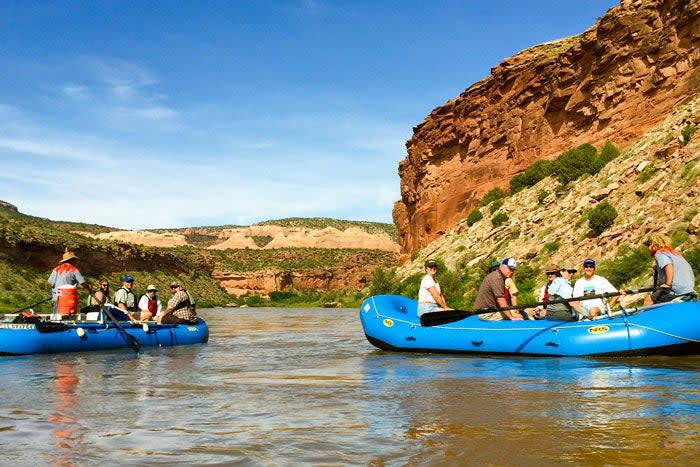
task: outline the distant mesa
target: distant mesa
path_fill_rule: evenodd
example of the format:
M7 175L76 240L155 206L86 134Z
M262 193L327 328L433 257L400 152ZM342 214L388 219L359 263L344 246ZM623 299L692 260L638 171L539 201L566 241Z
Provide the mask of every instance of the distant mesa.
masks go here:
M98 239L116 241L156 247L196 246L214 250L237 249L319 248L336 249L340 248L353 249L366 249L398 252L398 243L387 233L382 231L370 232L360 227L350 225L343 229L329 226L309 227L284 226L265 223L244 227L220 228L212 227L183 229L178 231L135 231L125 230L100 233L78 232L82 235Z

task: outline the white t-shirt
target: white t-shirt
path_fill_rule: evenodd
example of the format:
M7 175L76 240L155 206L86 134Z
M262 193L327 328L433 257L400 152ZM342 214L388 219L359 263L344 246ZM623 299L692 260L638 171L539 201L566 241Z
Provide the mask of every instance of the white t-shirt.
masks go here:
M573 296L576 297L591 295L597 295L605 293L613 293L618 291L605 277L595 275L589 280L584 277L577 280L574 286ZM586 311L590 310L593 307L598 307L602 310L606 309L602 298L597 298L595 299L581 301L581 307Z
M427 273L422 279L420 285L418 297L418 303L436 303L434 298L428 289L431 287L435 287L438 293L441 293L440 285Z

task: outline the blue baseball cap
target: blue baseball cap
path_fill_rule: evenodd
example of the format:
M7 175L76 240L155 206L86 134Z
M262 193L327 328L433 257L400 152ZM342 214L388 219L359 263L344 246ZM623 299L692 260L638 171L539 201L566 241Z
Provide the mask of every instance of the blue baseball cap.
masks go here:
M596 265L596 261L591 258L586 258L583 262L583 264L584 266L588 264L589 264L595 267Z
M510 269L516 269L517 265L516 259L508 257L510 258L505 258L502 262L502 264L507 266Z
M123 282L132 282L134 281L134 277L128 274L125 274L122 278Z

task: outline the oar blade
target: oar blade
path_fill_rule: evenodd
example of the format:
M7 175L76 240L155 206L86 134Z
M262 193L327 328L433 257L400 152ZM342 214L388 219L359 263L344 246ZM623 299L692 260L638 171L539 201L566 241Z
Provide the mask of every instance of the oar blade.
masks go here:
M429 312L421 315L420 320L422 326L425 327L447 324L458 321L475 314L475 311L463 310L449 310L445 311Z
M114 317L110 311L106 307L102 307L105 314L112 322L121 334L134 350L137 354L140 350L140 345L137 339L126 331L118 322Z

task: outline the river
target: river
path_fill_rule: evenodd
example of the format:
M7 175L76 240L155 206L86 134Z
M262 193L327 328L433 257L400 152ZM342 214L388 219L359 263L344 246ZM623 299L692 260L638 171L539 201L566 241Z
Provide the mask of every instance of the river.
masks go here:
M211 327L208 344L146 350L137 356L132 350L0 358L3 409L0 413L0 452L3 465L372 465L697 465L700 452L700 357L657 357L619 359L494 357L389 353L375 349L365 340L355 309L303 309L245 308L200 310Z

